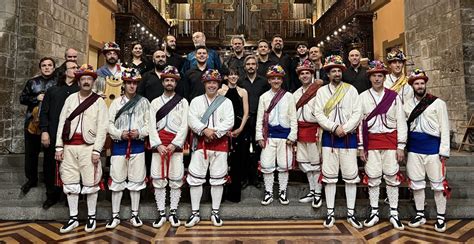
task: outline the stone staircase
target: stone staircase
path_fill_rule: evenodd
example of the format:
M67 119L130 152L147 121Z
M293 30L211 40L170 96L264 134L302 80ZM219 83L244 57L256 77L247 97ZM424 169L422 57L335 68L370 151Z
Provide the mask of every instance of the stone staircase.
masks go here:
M20 187L25 181L23 163L23 155L1 155L0 160L0 219L5 220L65 220L68 216L68 210L63 200L48 210L43 210L41 206L46 197L44 183L34 188L26 195L21 194ZM277 199L268 206L261 206L260 201L263 196L263 190L250 186L242 191L242 200L239 204L226 201L221 205L221 214L223 219L323 219L326 214L325 201L321 208L315 210L308 204L302 204L298 202L298 198L308 193L308 186L305 175L299 171L293 171L290 175L290 182L288 188L290 204L285 206L280 204ZM454 153L447 163L447 176L453 190L451 198L448 202L447 218L474 218L474 156L470 153ZM152 189L148 188L142 191L140 210L140 216L146 220L156 219L157 213ZM400 189L400 197L399 210L402 218L407 219L415 213L413 202L409 201L410 193L405 182ZM109 219L111 212L110 191L100 191L97 209L97 219ZM366 217L369 205L368 200L367 187L359 184L356 205L356 215L361 219ZM346 214L346 205L344 189L344 185L341 180L337 187L336 200L336 218L344 218ZM191 210L189 196L189 188L183 188L182 198L178 214L184 219L189 215ZM201 214L204 219L209 219L211 209L209 187L205 185L201 206ZM426 212L430 218L434 218L436 214L432 190L426 190ZM125 219L130 217L130 200L126 191L122 201L121 217ZM389 206L382 202L385 195L385 187L381 186L381 217L387 218ZM86 218L86 202L83 198L79 203L80 209L80 218ZM42 160L40 159L39 171L42 171ZM275 194L278 187L276 182L275 187ZM40 172L40 181L42 176Z

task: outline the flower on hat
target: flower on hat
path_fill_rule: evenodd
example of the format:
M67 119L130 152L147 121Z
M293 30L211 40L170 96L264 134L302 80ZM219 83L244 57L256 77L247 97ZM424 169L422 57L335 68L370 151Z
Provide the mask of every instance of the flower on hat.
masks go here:
M306 59L304 61L299 63L296 69L296 71L298 74L302 71L306 70L307 71L311 71L309 72L314 73L315 71L315 67L313 63L310 60Z
M398 61L402 61L402 62L406 61L406 57L402 50L396 49L397 50L393 50L387 54L387 62Z
M137 82L141 80L142 77L141 76L138 70L134 68L124 68L122 71L122 80L125 81Z
M169 65L167 66L166 66L160 74L161 77L164 78L174 78L175 80L179 80L180 78L180 74L177 68L173 66Z
M76 79L78 79L82 76L86 75L91 76L95 79L97 78L97 75L95 71L94 70L93 66L89 64L83 64L74 74Z
M422 79L426 82L429 80L424 70L419 68L415 68L410 74L408 78L408 82L411 86L415 80Z
M341 56L337 55L330 55L325 59L325 63L323 67L326 71L328 71L333 68L340 68L343 72L346 68L345 65Z
M222 81L222 77L218 70L214 69L207 69L203 75L202 75L201 79L203 82L210 81L216 81L220 82Z
M270 66L268 70L267 71L266 75L268 78L273 77L283 77L285 76L285 72L282 66L277 64L277 65Z
M387 74L388 72L386 65L381 61L379 60L372 60L374 61L370 61L368 65L369 66L369 70L368 68L367 73L369 76L374 73L380 73Z
M104 45L102 49L102 52L110 51L114 50L112 51L120 51L120 49L119 45L115 42L108 42L104 43Z

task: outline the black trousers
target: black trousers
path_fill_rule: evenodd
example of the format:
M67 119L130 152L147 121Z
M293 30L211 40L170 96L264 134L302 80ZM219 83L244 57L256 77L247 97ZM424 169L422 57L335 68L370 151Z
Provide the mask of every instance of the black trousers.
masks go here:
M51 139L49 148L44 148L44 155L43 168L44 180L46 188L46 194L48 199L59 201L61 194L61 187L55 186L56 174L56 168L55 151L55 147L56 141Z
M258 179L258 163L260 159L261 149L258 143L255 139L256 130L256 115L250 115L246 127L247 127L245 135L246 139L249 142L245 145L247 146L247 151L249 154L249 158L244 161L244 168L246 169L244 173L243 180L249 182L249 184L253 184L257 183ZM251 144L254 152L250 152L250 146Z
M229 174L231 178L231 183L227 186L226 195L226 199L233 202L240 202L241 198L241 191L242 185L241 183L246 171L248 171L248 164L245 162L249 162L249 147L248 138L241 134L236 138L232 138L232 150L228 159L230 170Z
M41 139L40 135L36 135L29 133L26 129L24 134L25 138L24 143L25 141L25 161L24 159L25 175L27 180L34 184L38 182L38 158L41 151Z

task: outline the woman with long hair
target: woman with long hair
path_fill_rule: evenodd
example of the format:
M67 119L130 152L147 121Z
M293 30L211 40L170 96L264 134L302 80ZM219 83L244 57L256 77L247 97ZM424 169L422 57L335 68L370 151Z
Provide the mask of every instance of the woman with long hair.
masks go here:
M129 68L133 68L137 69L140 73L142 75L146 72L152 69L153 69L153 65L151 63L144 55L143 50L143 46L138 42L133 42L131 46L132 47L131 52L132 55L130 60L129 61L125 63L125 66Z

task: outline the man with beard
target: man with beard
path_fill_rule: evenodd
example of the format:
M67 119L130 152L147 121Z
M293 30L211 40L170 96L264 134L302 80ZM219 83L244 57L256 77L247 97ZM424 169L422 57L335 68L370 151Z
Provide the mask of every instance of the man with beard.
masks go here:
M325 182L325 191L327 210L327 217L322 225L328 228L332 227L335 223L334 210L335 205L336 185L340 170L342 174L342 178L345 182L345 189L347 205L347 221L355 228L362 228L362 224L355 218L355 204L357 187L356 185L360 180L358 175L357 154L357 147L358 145L356 132L361 118L361 109L357 90L349 84L342 81L342 72L346 69L341 57L337 55L332 55L326 58L324 68L328 74L330 83L320 88L317 93L316 97L315 114L317 121L323 130L322 137L322 181Z
M75 79L78 80L80 89L79 92L71 94L66 100L61 112L58 127L55 158L58 161L62 161L60 167L60 174L63 185L63 190L67 197L69 209L69 219L67 223L59 229L61 233L67 233L79 226L78 217L78 206L79 194L87 194L88 219L85 228L85 232L93 232L96 227L96 207L100 181L102 176L102 171L100 158L100 154L104 145L107 131L107 107L104 101L98 94L94 93L92 89L97 76L91 65L83 65L75 74Z
M199 61L197 59L197 54L196 52L198 47L206 47L206 38L203 32L196 32L192 34L192 39L196 50L192 52L187 55L186 61L181 72L181 73L186 74L187 71L197 66ZM209 48L205 48L207 49L208 57L207 61L206 61L208 69L214 69L221 70L221 66L222 66L220 57L218 53L214 50Z
M320 47L314 46L309 49L309 59L313 64L315 68L314 77L315 80L319 79L323 80L323 84L325 85L329 83L328 77L323 67L323 62L322 64L323 56L322 50Z
M283 68L285 72L285 76L283 77L283 81L282 88L290 92L293 92L292 87L293 85L289 75L290 74L291 64L291 58L288 54L284 53L283 54L284 42L280 35L274 35L271 42L271 48L272 48L269 54L269 60L271 60L274 64L278 64L279 65Z
M269 205L273 200L274 171L278 170L279 192L279 202L284 205L289 204L287 192L287 187L289 175L289 170L293 169L293 145L296 141L297 137L297 129L296 106L292 95L281 87L285 73L284 69L279 65L273 65L267 72L267 78L271 88L260 97L258 106L256 126L256 134L255 138L262 149L260 159L260 171L262 172L265 186L264 198L261 202L262 205Z
M350 64L349 68L346 69L343 73L342 80L350 84L356 88L359 94L365 91L371 87L370 82L366 73L367 68L362 67L360 62L361 58L361 54L359 50L354 49L349 52L349 57L348 57Z
M138 94L146 98L151 102L152 101L163 94L164 89L162 84L161 73L166 66L167 60L166 53L162 50L156 50L153 54L153 61L155 68L144 74L143 78L139 85L137 89L137 94Z
M183 81L179 83L177 89L177 93L184 97L189 101L191 101L196 97L201 95L205 93L205 89L203 84L201 78L206 71L206 70L211 69L208 65L208 50L205 46L201 46L196 48L195 53L195 59L197 63L195 67L190 69L185 73Z
M364 92L360 95L360 99L362 108L363 121L359 126L359 153L361 160L365 162L365 175L363 181L368 187L369 196L371 211L369 216L364 222L364 226L369 227L373 226L379 222L379 203L380 186L383 177L386 184L386 190L390 206L390 216L389 221L397 230L403 230L404 226L400 220L398 214L398 201L399 191L398 187L402 180L399 170L399 162L403 161L405 148L407 131L406 120L401 100L394 91L384 88L385 76L388 72L383 62L376 60L369 63L369 69L367 73L372 84L372 88Z
M403 72L404 66L405 66L406 58L404 54L401 50L396 49L392 51L387 54L387 61L389 65L391 72L388 76L388 78L384 84L385 87L394 91L398 93L403 103L407 101L412 99L414 95L411 87L408 83L408 77L405 76Z
M257 43L257 53L258 63L257 68L258 66L257 72L258 76L265 77L269 67L275 64L272 60L269 59L269 54L270 50L269 46L270 46L269 42L266 40L260 39Z
M243 37L241 36L233 36L231 40L231 44L232 46L233 52L230 57L225 64L227 68L232 68L238 70L238 73L239 77L243 77L245 75L244 64L244 58L245 60L244 51L245 41Z
M243 168L245 169L243 177L243 189L249 184L257 186L255 187L260 187L260 184L257 178L258 174L257 167L261 152L261 148L259 147L256 139L255 138L255 132L258 103L261 95L270 89L270 85L265 78L257 74L257 68L259 68L257 61L257 57L253 55L249 55L244 60L245 75L239 79L238 85L246 90L248 94L249 112L248 123L248 128L246 137L251 144L250 153L250 160L245 160L243 163Z
M78 51L72 48L67 48L69 49L66 49L64 57L65 58L65 62L55 69L55 80L57 81L64 76L65 73L67 68L66 67L66 62L69 61L73 61L77 63L78 55Z
M20 95L20 104L27 106L24 124L25 160L25 175L28 181L22 185L21 189L24 194L27 194L31 188L37 186L38 176L38 157L41 150L41 138L40 136L41 132L39 124L40 124L40 110L42 101L43 101L45 92L56 84L56 80L54 78L55 63L53 59L49 57L44 57L39 61L39 66L41 73L40 75L28 80L25 85L25 86Z
M423 70L419 69L415 69L410 75L407 82L413 87L414 93L414 97L406 101L404 105L405 114L408 118L408 134L407 149L408 153L407 160L407 174L410 181L409 186L413 191L416 208L416 216L407 224L411 227L418 227L426 223L426 219L424 214L425 194L424 190L426 186L425 177L427 175L431 185L431 189L434 190L434 196L437 212L437 220L433 228L438 232L444 232L447 227L445 216L447 197L448 199L451 191L446 178L446 161L449 157L450 153L450 136L448 112L445 102L439 98L426 92L426 85L428 78Z
M176 38L172 35L166 35L164 38L164 46L166 54L166 64L175 67L180 71L181 71L186 60L186 59L177 53L176 52Z
M47 90L42 103L40 115L41 140L44 150L43 171L47 198L43 205L43 209L48 209L59 201L61 192L61 189L55 185L55 178L57 170L55 158L55 151L57 128L58 126L60 113L66 99L71 94L77 92L79 88L74 74L78 68L76 61L65 61L65 78L61 78L56 85Z
M227 170L228 170L227 155L229 151L228 140L227 134L232 130L234 122L234 114L232 102L224 96L218 95L218 91L222 78L217 70L209 69L203 74L202 79L205 89L205 94L195 97L191 102L189 109L188 120L188 124L195 136L197 143L196 148L192 154L190 164L188 168L188 175L186 179L190 187L192 213L184 226L191 227L200 222L200 203L203 189L202 185L206 182L206 176L209 168L212 204L211 219L214 226L222 226L223 222L219 215L219 211L223 193L223 186L226 182Z
M94 85L94 92L104 97L107 106L109 106L115 98L121 96L122 75L122 71L124 67L117 63L119 59L120 49L119 45L114 42L108 42L104 44L102 52L105 57L106 64L105 64L97 70L97 74L98 78ZM106 92L107 94L103 93Z
M295 68L302 86L294 92L293 96L296 103L298 127L296 160L299 164L300 170L307 175L310 191L307 195L300 198L298 202L305 203L311 203L313 208L319 208L322 204L322 199L321 194L322 186L320 182L318 182L321 171L321 167L319 147L319 136L318 132L319 126L314 115L315 98L318 90L323 84L322 80L317 80L313 83L313 79L315 68L310 60L306 60Z
M301 87L301 83L299 82L298 75L296 72L296 68L297 68L299 64L303 63L307 58L308 60L308 44L305 42L298 42L295 47L296 51L296 55L291 59L290 74L290 78L292 86L291 89L294 91L300 87Z
M183 148L186 138L188 130L187 115L188 117L188 101L174 92L180 77L179 71L174 66L167 66L162 73L164 91L163 95L153 100L151 104L150 115L150 145L153 150L153 154L151 170L152 183L155 189L155 198L159 215L158 219L153 223L153 227L158 228L162 227L166 221L165 203L166 201L166 186L169 185L170 189L170 202L169 221L172 227L178 227L180 223L177 210L181 195L181 188L184 180Z
M145 177L146 179L146 173L144 149L144 138L148 136L148 122L149 118L150 104L146 98L136 94L137 84L141 79L139 70L132 68L127 68L122 71L124 85L124 95L114 100L109 109L108 133L113 141L110 171L110 179L108 183L109 188L112 192L112 218L106 225L106 229L113 229L120 224L120 206L123 192L126 188L130 191L131 207L131 217L130 222L135 227L139 227L143 225L139 215L140 191L146 188Z

